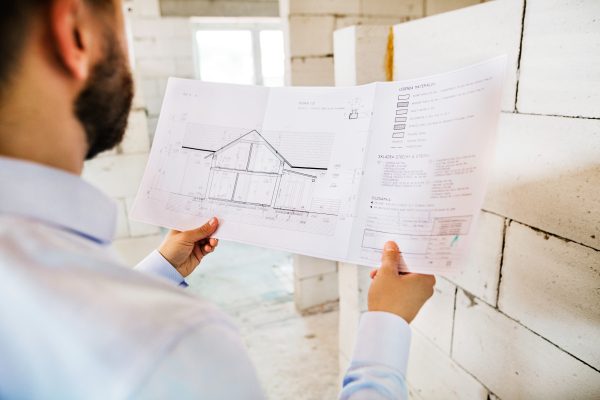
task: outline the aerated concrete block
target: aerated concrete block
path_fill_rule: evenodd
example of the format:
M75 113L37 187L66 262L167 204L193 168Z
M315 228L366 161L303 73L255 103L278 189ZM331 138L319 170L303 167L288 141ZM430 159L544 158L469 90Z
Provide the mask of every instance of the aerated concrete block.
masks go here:
M389 28L396 24L408 21L410 17L404 16L388 15L390 16L336 16L335 30L342 29L353 25L362 26L376 26L381 25L387 28L389 34ZM385 43L387 46L387 38Z
M530 400L569 399L595 399L600 391L600 373L557 347L473 296L459 289L457 301L452 357L464 368L501 399L526 399Z
M135 39L133 42L133 49L136 59L158 57L156 42L153 38L144 38L142 39Z
M176 66L174 58L162 58L160 59L139 59L137 64L138 68L138 72L142 78L163 77L176 76Z
M192 57L179 57L175 59L176 65L177 77L191 79L193 79L194 75L194 63ZM188 53L191 54L191 48Z
M117 198L121 198L136 195L143 176L148 158L148 154L135 154L129 155L121 154L121 155L102 157L85 162L82 178L102 191L109 196Z
M598 162L600 151L600 121L593 120L514 114L501 114L498 143L490 182L483 208L498 214L600 250L600 166Z
M333 54L333 34L335 23L335 17L331 15L317 16L297 16L291 15L289 19L290 35L290 55L292 58L297 57L309 57L330 55Z
M339 262L338 267L339 293L341 302L346 306L361 312L368 311L367 297L369 289L372 281L370 277L370 273L374 268L359 265Z
M435 284L433 296L427 301L411 324L413 328L421 333L442 350L445 354L450 355L451 347L455 302L456 286L451 283L444 278L438 277Z
M596 0L527 0L521 60L517 108L519 112L552 115L580 116L596 118L600 116L600 2Z
M143 88L143 92L146 97L157 97L159 96L158 87L158 82L157 78L148 78L141 81L141 84Z
M513 221L508 228L505 249L498 307L506 314L561 348L599 370L600 367L600 251L595 250L542 233Z
M290 14L317 14L315 15L324 14L360 14L360 0L289 0L289 10Z
M303 279L309 277L330 273L337 271L337 263L334 261L318 258L296 254L293 255L294 274L296 278Z
M456 10L475 5L480 4L482 0L426 0L425 15L430 16L451 11Z
M456 277L449 277L448 279L462 288L474 294L492 306L496 306L500 267L502 256L502 249L505 225L505 219L499 216L486 212L481 212L475 230L475 235L466 262L460 275Z
M133 237L146 236L160 234L160 229L158 226L144 223L130 219L128 217L128 222L130 234ZM125 199L126 203L126 208L127 214L128 216L131 212L136 197L128 197Z
M299 310L302 310L339 299L338 292L338 279L337 272L322 274L302 279L295 279L295 290L294 295L296 306Z
M160 13L159 0L133 0L133 10L135 15L148 17L159 17Z
M136 111L132 111L129 116L128 121L128 125L123 140L120 145L122 152L126 154L145 153L149 152L149 140L146 116L145 112L141 110Z
M389 27L383 26L351 26L334 32L334 57L335 79L336 86L350 86L359 85L386 80L384 65L387 43L389 32Z
M125 262L128 267L133 268L153 251L158 248L162 242L162 236L159 234L155 235L136 238L127 238L115 240L112 245L112 247Z
M502 103L502 110L513 111L515 107L515 98L517 82L517 68L520 46L523 4L523 0L497 0L491 2L400 24L394 26L394 80L399 80L422 77L430 75L444 73L505 54L508 56Z
M178 38L158 39L156 42L156 52L157 56L161 58L172 57L180 57L178 58L186 57L191 58L193 50L191 37L187 38Z
M450 400L487 400L488 390L439 348L418 331L413 330L408 365L407 382L414 390L418 399L431 400L439 399Z
M339 324L338 330L339 350L348 360L351 360L353 353L361 317L365 313L358 310L342 300L340 301Z
M292 86L334 86L334 70L333 57L320 57L316 58L296 58L292 59Z
M115 235L115 239L126 238L130 236L129 231L128 224L128 220L126 206L124 199L115 199L117 206L117 225Z
M423 7L425 0L363 0L361 4L361 15L384 16L392 16L390 15L407 17L409 19L415 19L423 17Z

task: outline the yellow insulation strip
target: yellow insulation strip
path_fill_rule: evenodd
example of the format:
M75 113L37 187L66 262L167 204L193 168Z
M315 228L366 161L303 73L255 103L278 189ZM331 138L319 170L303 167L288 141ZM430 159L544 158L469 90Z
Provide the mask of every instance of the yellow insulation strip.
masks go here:
M394 57L393 34L393 27L390 27L390 33L388 37L388 41L387 46L384 63L384 69L386 77L386 81L393 81Z

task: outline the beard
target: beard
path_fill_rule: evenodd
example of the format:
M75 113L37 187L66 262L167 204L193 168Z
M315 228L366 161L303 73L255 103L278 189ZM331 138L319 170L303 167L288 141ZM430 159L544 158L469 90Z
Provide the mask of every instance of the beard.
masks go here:
M121 50L117 41L111 33L106 33L104 57L93 69L84 88L75 101L74 108L76 116L84 128L88 145L86 160L91 159L101 152L112 149L122 141L126 128L133 97L133 80L127 59Z

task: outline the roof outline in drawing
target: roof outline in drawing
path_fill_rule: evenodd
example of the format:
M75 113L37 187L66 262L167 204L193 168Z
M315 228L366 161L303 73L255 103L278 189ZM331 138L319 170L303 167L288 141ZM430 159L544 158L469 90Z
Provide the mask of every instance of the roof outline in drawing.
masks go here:
M257 127L255 128L250 127L242 128L200 124L188 121L186 123L184 137L180 146L184 149L213 153L255 130L260 136L260 140L266 142L269 150L286 160L288 165L294 168L328 170L330 159L332 153L335 133L323 131L319 132L311 131L290 131L288 127L282 130L269 130L263 131Z
M236 142L240 141L247 136L254 133L258 135L265 143L274 155L277 157L291 168L296 169L326 170L329 168L315 167L310 167L294 166L263 137L257 130L254 129L232 141L227 144L216 150L210 150L191 148L183 146L181 147L187 149L204 151L212 153L204 157L205 159L214 156L215 154L223 151L230 147L234 146Z

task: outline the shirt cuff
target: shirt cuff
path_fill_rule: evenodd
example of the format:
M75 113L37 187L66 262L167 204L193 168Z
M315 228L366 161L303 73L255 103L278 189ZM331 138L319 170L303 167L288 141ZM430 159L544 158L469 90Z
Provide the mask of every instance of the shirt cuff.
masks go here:
M368 312L362 316L352 360L352 363L382 364L396 369L401 372L404 377L406 377L407 365L409 353L411 337L411 330L407 322L397 315L386 312Z
M134 270L141 271L157 275L165 278L183 287L187 287L188 285L183 277L157 250L155 250L138 264L134 268Z

